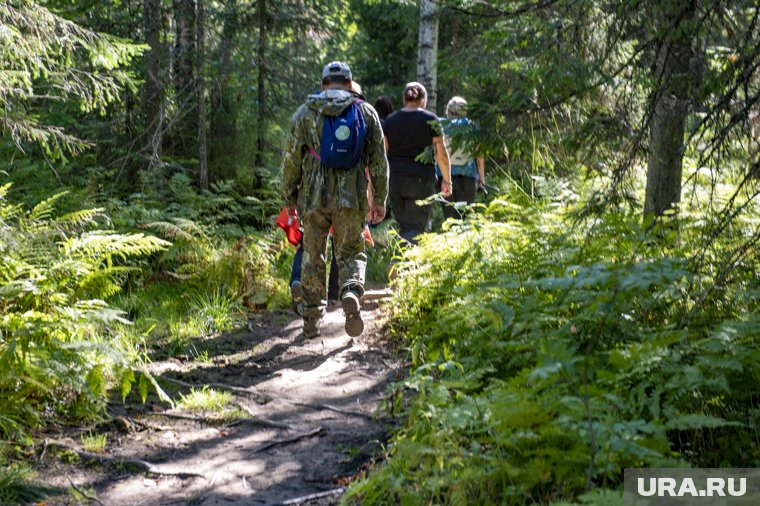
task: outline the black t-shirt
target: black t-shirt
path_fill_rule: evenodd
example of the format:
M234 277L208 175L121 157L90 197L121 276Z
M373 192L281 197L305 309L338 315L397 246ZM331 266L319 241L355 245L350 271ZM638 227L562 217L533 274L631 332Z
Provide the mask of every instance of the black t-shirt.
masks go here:
M425 149L432 145L432 137L441 136L437 116L429 111L421 109L411 111L399 110L388 116L385 121L384 129L389 145L388 157L391 175L401 175L421 177L435 177L435 167L432 161L428 163L421 163L415 160Z

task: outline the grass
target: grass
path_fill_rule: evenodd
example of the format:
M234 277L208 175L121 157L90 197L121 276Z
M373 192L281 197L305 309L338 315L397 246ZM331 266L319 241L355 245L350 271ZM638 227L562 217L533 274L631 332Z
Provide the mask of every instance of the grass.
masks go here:
M232 404L233 396L230 392L222 392L205 386L200 389L192 388L189 394L180 394L180 400L178 406L188 411L202 413L206 420L224 423L228 423L233 421L250 418L250 414L239 407Z
M30 480L33 475L32 471L26 466L20 466L12 465L10 466L0 467L0 504L41 504L46 498L59 493L60 491L56 489L33 483Z
M209 335L230 330L236 322L235 314L240 314L240 308L236 301L234 296L230 295L222 286L212 290L203 292L197 292L192 295L190 308L192 317L196 320L196 325L200 323L205 335Z
M205 386L200 389L193 388L188 395L180 394L180 400L178 404L185 410L198 412L208 412L220 414L229 408L232 401L232 394L228 392L222 392Z
M96 453L101 453L104 451L107 444L107 434L94 434L90 432L86 435L83 434L81 437L81 441L83 449L89 452Z

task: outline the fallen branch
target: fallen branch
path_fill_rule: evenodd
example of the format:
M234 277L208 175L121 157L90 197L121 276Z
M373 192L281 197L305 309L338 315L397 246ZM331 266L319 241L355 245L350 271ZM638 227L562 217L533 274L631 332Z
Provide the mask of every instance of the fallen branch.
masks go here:
M270 503L264 506L297 506L314 500L343 494L347 490L343 487L323 492L315 493L287 500L280 502Z
M105 506L103 502L93 496L88 495L84 490L77 486L67 474L66 477L72 488L79 494L84 498L101 506Z
M206 387L229 391L237 394L250 397L263 402L268 402L270 399L254 393L244 388L229 385L221 383L214 383L194 384L168 377L157 377L156 379L160 381L163 380L182 386L189 388L201 388Z
M282 445L300 441L301 440L313 437L320 435L325 432L325 428L319 427L314 430L307 433L299 434L295 436L288 438L277 440L272 441L253 451L253 453L258 453L279 445Z
M230 423L226 426L231 427L245 423L250 423L267 427L289 430L295 429L292 425L285 423L267 419L256 415L254 412L242 404L238 403L233 403L232 405L240 409L250 415L251 419L240 419Z
M124 466L130 466L144 472L158 475L169 476L175 476L181 478L187 478L194 477L206 479L205 475L189 472L176 472L164 471L160 469L155 465L145 461L137 459L127 459L111 457L97 454L78 449L67 444L59 442L51 442L50 445L57 448L74 452L81 458L86 460L95 461L102 465L115 467Z

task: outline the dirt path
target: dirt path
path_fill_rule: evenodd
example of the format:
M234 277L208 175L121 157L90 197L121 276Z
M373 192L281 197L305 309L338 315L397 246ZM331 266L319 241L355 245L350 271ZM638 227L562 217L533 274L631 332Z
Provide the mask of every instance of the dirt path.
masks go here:
M49 483L71 490L72 484L107 506L189 504L197 505L274 504L316 493L318 498L298 504L333 504L340 498L341 488L381 450L392 422L379 407L387 384L402 377L401 364L381 345L376 310L362 311L366 326L363 336L352 339L344 333L342 312L338 309L328 312L320 339L304 341L300 320L283 313L268 313L251 320L248 330L224 335L201 344L210 354L201 361L166 360L153 362L152 368L161 385L175 397L190 390L187 385L208 385L234 394L234 403L246 418L231 422L213 421L201 413L169 408L167 404L114 404L112 411L117 419L90 431L108 434L106 449L92 459L83 453L82 428L37 435L48 440L46 455L40 460L41 475ZM77 504L70 495L45 504ZM61 454L61 444L81 452L78 458L71 452ZM151 472L132 460L149 462Z

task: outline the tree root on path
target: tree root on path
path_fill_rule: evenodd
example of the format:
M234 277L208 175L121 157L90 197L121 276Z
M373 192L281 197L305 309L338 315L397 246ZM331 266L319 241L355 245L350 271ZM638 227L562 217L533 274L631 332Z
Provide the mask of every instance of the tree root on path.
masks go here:
M374 419L373 415L359 411L347 410L328 404L319 404L305 403L283 398L281 400L297 406L309 407L315 409L327 410L336 412L348 416L352 416L363 417L372 420Z
M300 441L301 440L317 436L322 434L327 431L323 427L319 427L314 430L307 433L299 434L295 436L288 438L277 440L272 441L262 446L257 449L253 450L253 453L258 453L279 445L282 445Z
M239 395L253 398L259 402L266 403L272 399L260 395L243 388L215 382L198 384L189 383L181 380L167 377L156 377L157 381L165 380L165 381L189 388L201 388L205 387L212 388L216 388L222 390L226 390Z
M240 403L233 403L232 405L251 415L251 419L241 419L227 424L227 427L231 427L246 423L250 423L267 427L289 430L294 430L293 426L289 424L268 419L257 416L253 411Z
M212 417L198 416L180 413L162 412L153 412L149 413L145 413L144 416L163 417L174 419L191 421L208 425L225 425L225 421L222 417L216 418ZM167 430L176 430L176 428L170 428Z
M175 428L167 426L161 425L154 425L138 419L130 418L129 420L130 422L143 428L143 430L152 430L160 432L163 431L175 430Z
M266 504L265 506L297 506L313 500L329 497L337 495L341 495L347 490L343 487L323 492L315 493L279 502Z
M145 461L137 459L127 459L96 454L82 450L61 442L50 442L49 446L73 452L81 458L85 460L95 461L102 465L115 467L130 466L147 473L166 476L175 476L183 479L188 478L201 478L206 479L205 475L189 472L176 472L164 471L160 469L155 465Z

